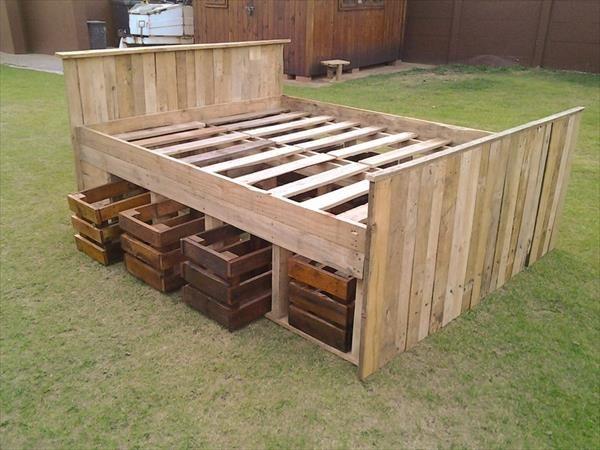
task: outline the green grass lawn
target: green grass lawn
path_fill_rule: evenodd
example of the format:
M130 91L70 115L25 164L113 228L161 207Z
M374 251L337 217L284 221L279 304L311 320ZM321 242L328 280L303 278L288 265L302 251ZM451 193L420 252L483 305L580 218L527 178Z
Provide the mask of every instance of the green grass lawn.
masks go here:
M232 335L184 305L177 294L163 296L129 276L120 263L105 269L75 250L65 195L75 189L62 76L1 67L0 72L1 103L0 266L1 309L0 324L0 448L32 448L383 448L598 448L600 442L599 257L600 76L533 70L481 70L449 67L367 78L317 89L286 87L288 94L490 130L499 130L578 105L586 106L557 249L443 330L393 361L363 384L356 379L354 367L264 319Z

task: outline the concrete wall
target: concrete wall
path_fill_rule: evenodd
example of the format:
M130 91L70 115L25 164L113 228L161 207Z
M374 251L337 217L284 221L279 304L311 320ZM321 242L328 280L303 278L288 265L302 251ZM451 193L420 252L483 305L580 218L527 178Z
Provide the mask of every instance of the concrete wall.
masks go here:
M408 0L407 23L403 59L407 61L434 63L465 62L483 55L493 55L525 65L596 72L600 72L600 1L596 0Z

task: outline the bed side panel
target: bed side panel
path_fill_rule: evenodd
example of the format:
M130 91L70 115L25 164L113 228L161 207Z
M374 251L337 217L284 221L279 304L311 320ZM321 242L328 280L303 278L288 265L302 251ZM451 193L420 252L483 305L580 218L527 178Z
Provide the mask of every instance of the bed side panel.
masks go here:
M430 158L422 164L411 163L387 176L372 180L369 196L370 213L365 276L366 296L359 367L359 375L363 379L385 364L396 354L404 351L480 302L482 298L502 285L526 266L530 265L555 246L558 221L564 200L581 113L579 109L477 140L473 146Z

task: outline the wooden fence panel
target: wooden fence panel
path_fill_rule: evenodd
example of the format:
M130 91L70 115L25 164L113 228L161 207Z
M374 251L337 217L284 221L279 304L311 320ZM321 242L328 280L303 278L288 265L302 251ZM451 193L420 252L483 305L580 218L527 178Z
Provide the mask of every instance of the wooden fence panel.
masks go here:
M444 326L470 308L475 306L489 293L500 287L514 275L552 249L565 193L581 112L580 108L486 137L391 169L389 174L373 175L369 199L369 248L365 275L366 297L359 375L366 377L393 357Z

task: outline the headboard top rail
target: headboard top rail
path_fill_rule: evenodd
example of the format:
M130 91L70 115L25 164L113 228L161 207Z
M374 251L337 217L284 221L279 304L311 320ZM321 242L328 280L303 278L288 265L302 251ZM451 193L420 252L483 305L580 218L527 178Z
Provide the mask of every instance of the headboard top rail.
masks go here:
M124 48L61 52L56 52L56 55L63 59L86 58L93 57L132 54L157 53L163 52L184 51L194 50L215 49L246 47L284 44L291 43L290 39L277 39L275 40L245 41L239 42L211 43L184 45L174 45Z

